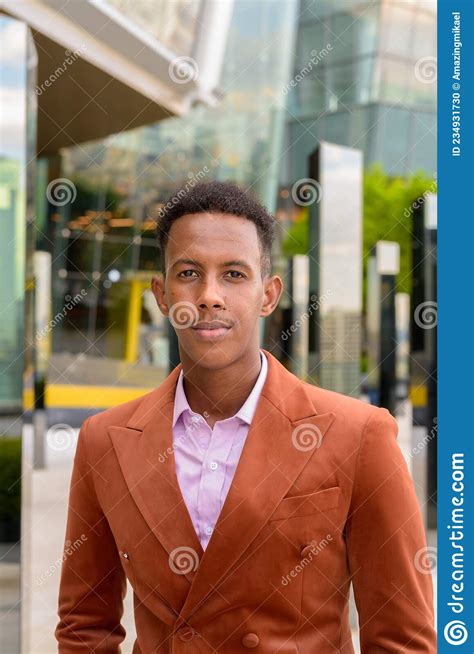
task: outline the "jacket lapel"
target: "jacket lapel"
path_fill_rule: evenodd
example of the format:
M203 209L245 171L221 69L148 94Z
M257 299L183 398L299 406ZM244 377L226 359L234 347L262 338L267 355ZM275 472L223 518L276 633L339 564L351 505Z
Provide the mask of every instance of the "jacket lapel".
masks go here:
M109 427L109 433L130 493L151 530L171 557L184 548L192 548L199 560L204 552L196 533L177 480L173 448L172 418L175 387L181 367L180 363L158 388L146 396L128 422L126 427L113 426ZM183 576L191 583L196 572L188 565L183 571Z
M183 576L191 583L184 605L178 588L167 588L168 600L175 606L181 606L180 621L187 620L199 610L203 610L207 596L216 591L229 570L245 552L311 457L316 456L326 433L336 416L332 413L318 414L302 383L268 352L263 350L268 362L268 373L232 483L206 550L202 549L178 483L172 446L172 415L175 389L181 365L177 366L157 389L145 397L125 427L110 427L109 432L131 495L152 531L171 557L178 548L192 548L197 558L197 565Z

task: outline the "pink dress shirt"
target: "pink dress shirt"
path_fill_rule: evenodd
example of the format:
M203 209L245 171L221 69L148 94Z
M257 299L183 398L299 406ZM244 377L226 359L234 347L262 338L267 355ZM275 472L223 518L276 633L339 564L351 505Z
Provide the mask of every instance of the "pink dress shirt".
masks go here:
M173 443L177 477L181 491L202 547L206 548L230 487L266 377L268 365L265 355L260 351L262 364L259 375L253 388L240 410L232 417L216 422L212 429L201 415L192 411L185 396L183 381L183 371L181 371L176 385L173 415Z

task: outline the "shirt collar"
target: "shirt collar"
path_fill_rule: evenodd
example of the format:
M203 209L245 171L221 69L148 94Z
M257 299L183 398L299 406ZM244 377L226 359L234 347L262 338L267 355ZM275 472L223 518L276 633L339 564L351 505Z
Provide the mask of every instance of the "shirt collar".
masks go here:
M267 376L268 365L266 357L260 349L261 367L259 375L250 393L244 403L236 414L231 418L239 418L250 425L257 407L259 397ZM187 411L194 415L194 413L190 407L185 394L183 381L184 377L183 370L181 370L177 382L174 401L173 416L173 428L183 412Z

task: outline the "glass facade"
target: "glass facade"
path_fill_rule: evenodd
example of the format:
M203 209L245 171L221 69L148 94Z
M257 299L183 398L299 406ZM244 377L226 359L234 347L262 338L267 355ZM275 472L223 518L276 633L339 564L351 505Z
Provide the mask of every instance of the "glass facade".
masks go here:
M0 316L0 409L7 411L18 411L22 408L23 372L31 375L33 367L31 342L27 339L24 344L24 326L25 302L30 302L33 294L32 279L33 218L34 214L33 203L36 136L36 96L34 92L36 69L36 53L27 25L3 15L0 19L0 33L2 44L0 60L1 94L2 111L0 115L0 216L2 228L0 243L0 294L2 309Z
M431 174L436 170L436 61L436 2L427 2L383 0L374 3L346 0L327 2L305 0L301 3L294 74L295 83L291 90L288 111L289 143L293 144L288 151L289 162L287 167L292 173L292 179L285 180L289 184L306 175L307 158L319 139L363 149L365 165L379 161L388 173L408 174L421 169Z
M148 300L149 279L160 269L154 233L157 211L171 191L179 185L206 179L232 180L251 190L272 209L277 196L284 123L285 100L280 91L291 74L294 31L297 2L278 3L279 11L275 11L274 3L237 3L234 8L220 86L223 98L216 108L197 106L184 119L174 118L153 125L112 136L104 140L62 150L59 179L69 180L68 202L57 202L50 207L48 240L52 242L53 315L60 311L68 300L80 294L82 298L52 332L54 353L71 353L133 359L132 331L139 331L138 360L160 366L168 363L166 345L168 325ZM131 323L134 292L141 294L138 325ZM133 3L133 11L140 15L140 3Z
M28 608L31 593L23 593L20 571L21 563L28 555L29 547L28 538L20 539L31 531L24 523L25 515L24 509L30 497L30 477L31 465L25 465L21 455L28 449L23 440L24 429L31 417L25 397L32 398L35 375L35 351L33 337L34 309L34 207L37 107L35 90L37 69L36 50L30 30L26 24L6 16L0 16L0 38L2 45L0 52L0 102L2 109L0 113L0 390L0 415L2 426L0 437L0 543L2 558L0 652L18 652L28 639L22 631L24 612Z

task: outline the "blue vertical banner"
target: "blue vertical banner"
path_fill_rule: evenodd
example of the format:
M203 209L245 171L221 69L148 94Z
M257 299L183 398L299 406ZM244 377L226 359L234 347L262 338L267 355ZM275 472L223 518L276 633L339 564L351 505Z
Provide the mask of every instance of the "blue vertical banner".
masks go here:
M474 576L473 572L474 546L473 530L474 514L474 395L473 373L474 365L474 190L473 124L474 116L473 89L474 59L473 0L438 0L438 238L439 265L438 270L438 394L438 555L437 560L438 582L438 653L459 652L472 654L474 650Z

